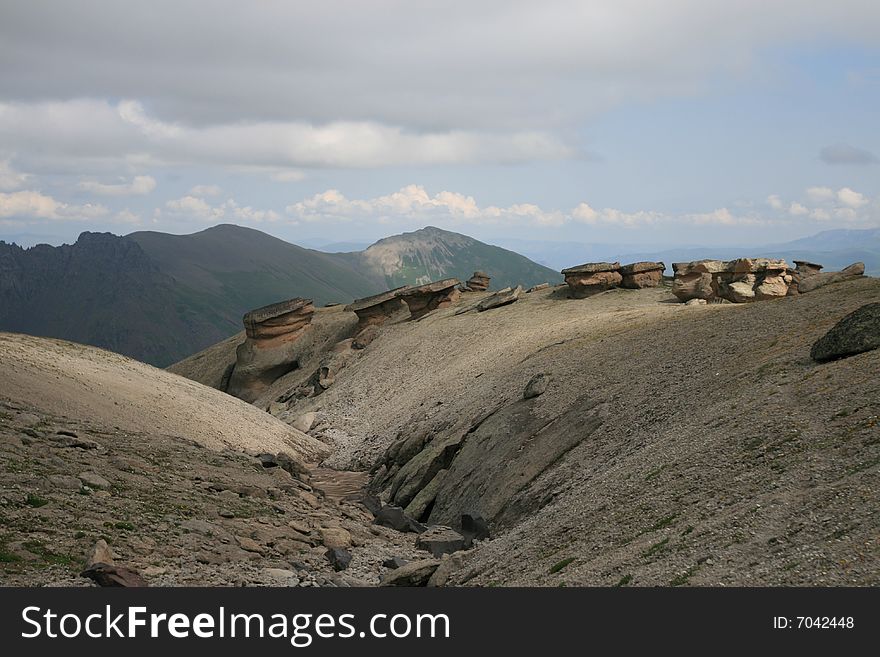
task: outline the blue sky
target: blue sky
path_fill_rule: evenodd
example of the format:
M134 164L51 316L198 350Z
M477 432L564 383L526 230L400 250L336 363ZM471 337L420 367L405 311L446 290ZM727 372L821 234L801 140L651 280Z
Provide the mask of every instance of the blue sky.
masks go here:
M72 241L81 230L193 232L220 222L251 226L293 241L366 241L431 224L490 240L508 238L633 245L752 244L784 241L830 229L880 226L880 134L876 119L880 93L880 6L865 1L713 3L692 1L422 3L333 1L316 3L113 3L96 0L73 7L40 2L0 3L0 238L24 243Z

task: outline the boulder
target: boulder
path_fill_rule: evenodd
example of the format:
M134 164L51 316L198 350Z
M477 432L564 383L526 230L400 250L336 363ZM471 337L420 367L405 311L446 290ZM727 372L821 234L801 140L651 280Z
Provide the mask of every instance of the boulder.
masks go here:
M703 260L686 263L673 263L674 276L672 293L684 303L697 299L712 301L720 299L736 303L743 303L781 298L791 294L796 282L796 274L789 266L785 260L762 258L741 258L730 261Z
M463 567L463 554L459 553L453 554L445 554L441 559L439 565L427 582L427 587L442 587L446 585L451 575Z
M476 307L476 311L481 312L503 306L508 305L517 301L523 292L523 288L518 285L515 289L505 288L480 301Z
M433 502L447 472L447 469L442 469L432 478L430 482L419 491L405 509L405 514L416 519L421 520Z
M314 313L314 307L310 299L297 298L252 310L242 317L247 339L236 348L236 361L228 380L226 392L249 402L253 401L279 378L298 367L297 357L292 347L307 329Z
M387 559L382 562L382 566L386 568L395 569L400 568L411 562L407 560L400 557L392 557Z
M405 514L402 507L391 505L385 505L377 513L373 524L375 524L391 528L401 532L412 532L419 533L425 531L426 527Z
M416 541L416 547L429 552L435 557L439 557L445 554L450 554L458 551L464 549L466 541L464 537L450 527L440 526L434 526L419 535Z
M101 587L145 587L149 585L143 577L136 571L130 568L99 562L93 564L84 570L80 576L89 578Z
M96 543L87 557L85 564L86 568L89 568L98 563L113 565L115 561L115 555L112 550L104 539L99 539Z
M863 306L842 319L821 338L814 343L811 349L810 355L812 359L818 362L824 362L854 355L875 349L880 348L880 303L872 303Z
M407 304L412 319L418 319L435 309L448 307L456 302L460 296L458 279L450 278L409 288L401 292L398 296Z
M381 577L380 586L386 587L395 586L417 587L426 586L428 581L440 565L440 561L436 559L427 559L408 563L403 566L390 571L386 573Z
M801 278L798 284L798 291L803 294L814 290L829 284L840 282L860 277L864 275L864 263L860 262L856 262L849 266L839 272L829 272L817 273Z
M545 392L551 377L543 373L538 373L531 378L525 387L523 395L524 399L529 399L539 396Z
M331 527L320 529L321 540L324 546L331 549L336 548L349 548L352 544L352 537L348 530L341 527Z
M87 472L79 473L78 477L82 484L94 489L107 489L111 487L111 483L104 477L94 472Z
M463 513L460 520L461 529L461 534L465 537L468 546L474 540L484 540L490 538L490 532L487 521L479 514Z
M621 283L621 287L632 289L637 289L649 287L658 287L662 279L665 268L665 264L661 262L647 262L638 262L625 265L620 268L620 273L623 278Z
M306 434L314 425L317 418L317 413L313 411L302 414L297 417L291 424L292 427Z
M356 300L345 307L345 311L352 311L358 316L357 332L359 333L369 326L380 326L390 319L396 319L408 312L407 307L400 297L401 292L407 290L411 286L402 286L374 295Z
M801 260L793 260L796 267L796 271L803 277L805 277L820 273L820 272L824 265Z
M325 553L325 556L335 571L339 572L348 568L352 559L351 553L346 549L338 547L328 549Z
M465 285L468 290L480 292L488 289L491 279L485 272L479 271L475 271L473 275L465 284Z
M588 263L562 270L565 281L569 287L572 298L581 299L618 286L624 280L620 272L620 265L617 261L613 263L601 262L599 263Z

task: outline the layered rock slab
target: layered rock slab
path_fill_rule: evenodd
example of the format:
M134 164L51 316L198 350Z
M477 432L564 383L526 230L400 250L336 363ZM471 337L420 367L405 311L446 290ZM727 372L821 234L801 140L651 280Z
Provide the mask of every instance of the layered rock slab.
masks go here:
M418 319L434 310L451 306L460 298L459 279L450 278L406 289L399 293L399 298L405 302L409 310L412 319Z
M588 263L561 270L573 298L585 298L620 285L623 280L623 276L620 272L621 267L619 262L610 263L606 262Z
M622 276L621 287L631 289L637 289L660 286L665 268L664 262L643 261L625 265L620 268L619 272Z

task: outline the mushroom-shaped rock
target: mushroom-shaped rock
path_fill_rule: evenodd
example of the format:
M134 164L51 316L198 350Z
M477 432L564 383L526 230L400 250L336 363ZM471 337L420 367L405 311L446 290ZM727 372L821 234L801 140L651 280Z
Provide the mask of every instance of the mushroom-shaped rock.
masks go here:
M561 270L573 298L585 298L608 289L616 287L622 282L623 278L620 272L620 265L617 261L613 263L602 262L598 263L588 263Z
M796 267L796 272L802 277L810 276L819 273L823 267L823 265L803 260L793 260Z
M438 308L444 308L449 306L459 299L460 293L458 288L459 280L454 278L450 278L406 289L399 294L400 298L405 302L409 309L412 319L417 319Z
M637 289L649 287L657 287L661 282L665 265L663 262L656 262L644 261L625 265L620 268L620 273L623 278L621 283L621 287L632 289Z
M476 309L479 313L487 310L510 304L518 300L523 292L522 286L518 286L513 289L508 287L501 290L482 300L477 304Z
M253 401L277 379L298 367L297 358L293 346L310 324L315 309L310 299L296 298L253 310L244 315L243 321L247 338L236 349L236 362L225 391L248 402Z
M488 289L491 279L485 272L479 271L475 271L473 275L465 284L466 288L472 291L484 291Z
M785 260L764 258L740 258L726 262L715 260L704 260L687 263L673 263L675 275L672 291L681 301L686 302L695 299L710 301L720 298L736 303L741 303L780 298L792 293L796 277Z
M354 312L358 317L358 333L369 326L378 326L395 317L402 315L406 312L407 308L400 296L403 291L408 290L410 286L403 286L357 300L346 306L344 310Z

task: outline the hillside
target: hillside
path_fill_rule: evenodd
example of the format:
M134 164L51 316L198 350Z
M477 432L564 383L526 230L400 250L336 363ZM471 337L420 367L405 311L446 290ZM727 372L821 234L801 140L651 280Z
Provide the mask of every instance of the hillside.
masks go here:
M385 325L370 346L352 353L326 390L310 399L291 396L311 375L309 368L286 375L257 403L290 422L314 410L320 421L311 434L335 446L325 463L337 468L372 469L374 490L405 505L431 486L415 512L423 522L458 525L461 513L478 513L487 519L494 538L461 555L453 582L469 585L878 585L880 555L875 535L880 524L878 489L880 390L880 350L820 365L809 358L810 346L843 316L864 304L880 301L880 281L868 278L829 286L801 296L760 303L688 306L675 302L668 288L615 290L584 300L569 300L557 288L529 294L513 305L478 314L439 310L424 319ZM234 344L219 345L200 361L218 372L234 359ZM523 400L524 387L538 373L550 377L545 393ZM331 307L320 322L344 311Z
M244 312L283 299L300 296L313 299L315 303L346 302L384 290L388 280L414 283L433 271L468 278L476 268L498 275L497 285L558 280L558 275L515 254L456 234L430 229L380 242L363 253L331 254L305 249L251 229L230 225L220 225L188 236L139 231L123 238L109 234L83 233L75 244L56 247L41 245L26 249L0 242L0 329L77 341L109 349L158 366L168 365L240 331ZM375 263L380 260L384 263L381 271Z

